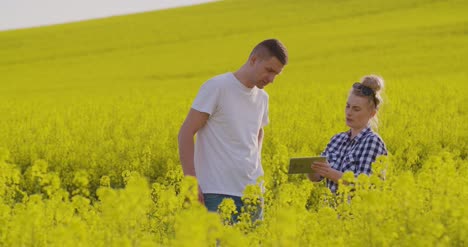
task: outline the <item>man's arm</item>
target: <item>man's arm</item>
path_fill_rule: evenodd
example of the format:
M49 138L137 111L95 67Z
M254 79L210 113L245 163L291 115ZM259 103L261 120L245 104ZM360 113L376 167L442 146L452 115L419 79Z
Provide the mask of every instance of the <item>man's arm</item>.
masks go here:
M262 149L262 148L264 133L263 128L260 128L258 135L258 149L260 153Z
M180 129L178 136L179 152L180 159L184 175L188 176L192 176L196 177L195 169L194 164L194 137L198 130L202 128L206 123L209 117L209 114L195 110L191 108L183 124ZM199 186L199 199L202 204L203 202L203 196L201 190Z
M209 114L190 109L190 110L179 132L178 138L179 148L179 154L184 174L184 175L189 176L194 176L196 177L194 165L194 137L198 130L202 128L205 124L208 119Z

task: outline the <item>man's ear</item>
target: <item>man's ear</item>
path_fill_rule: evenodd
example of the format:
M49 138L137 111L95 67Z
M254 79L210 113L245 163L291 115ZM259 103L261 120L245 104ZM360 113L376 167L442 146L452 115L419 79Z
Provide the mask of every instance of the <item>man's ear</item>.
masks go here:
M253 54L249 59L249 64L252 65L257 61L258 57L256 54Z
M371 114L371 118L372 118L377 114L377 110L375 109L373 109Z

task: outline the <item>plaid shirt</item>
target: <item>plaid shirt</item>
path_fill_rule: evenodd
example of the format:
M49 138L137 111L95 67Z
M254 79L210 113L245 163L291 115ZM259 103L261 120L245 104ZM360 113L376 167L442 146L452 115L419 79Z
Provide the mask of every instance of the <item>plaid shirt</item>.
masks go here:
M326 156L328 161L332 168L342 172L348 171L352 171L356 176L362 173L369 175L371 172L372 163L376 160L377 156L383 155L387 155L387 151L384 143L380 136L373 132L369 126L368 126L352 139L351 138L351 131L343 132L332 137L325 150L322 154L322 156ZM335 193L338 185L331 180L327 180L327 185L332 192Z

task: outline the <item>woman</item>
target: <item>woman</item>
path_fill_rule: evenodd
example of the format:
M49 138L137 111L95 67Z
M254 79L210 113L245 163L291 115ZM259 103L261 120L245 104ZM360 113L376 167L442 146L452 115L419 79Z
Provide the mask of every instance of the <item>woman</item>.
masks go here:
M313 181L319 181L325 177L327 180L327 185L333 194L337 191L338 181L346 171L352 171L356 176L362 173L370 175L371 171L371 166L378 156L388 154L384 143L380 136L371 130L371 122L377 123L376 115L382 102L380 92L384 86L383 79L374 75L370 75L362 78L361 82L354 83L349 94L345 110L346 120L346 124L350 127L349 131L340 133L332 137L325 150L321 155L327 157L327 162L314 162L312 165L313 174L309 174L309 179Z

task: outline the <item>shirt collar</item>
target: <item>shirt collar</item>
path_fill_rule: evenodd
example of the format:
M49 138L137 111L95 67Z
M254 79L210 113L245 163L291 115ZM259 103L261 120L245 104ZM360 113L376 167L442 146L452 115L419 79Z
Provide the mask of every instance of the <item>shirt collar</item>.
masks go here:
M359 134L355 136L353 140L357 142L358 142L369 133L372 132L370 125L367 125L366 128L363 129ZM348 133L348 137L350 141L352 141L351 138L351 130L349 130Z

